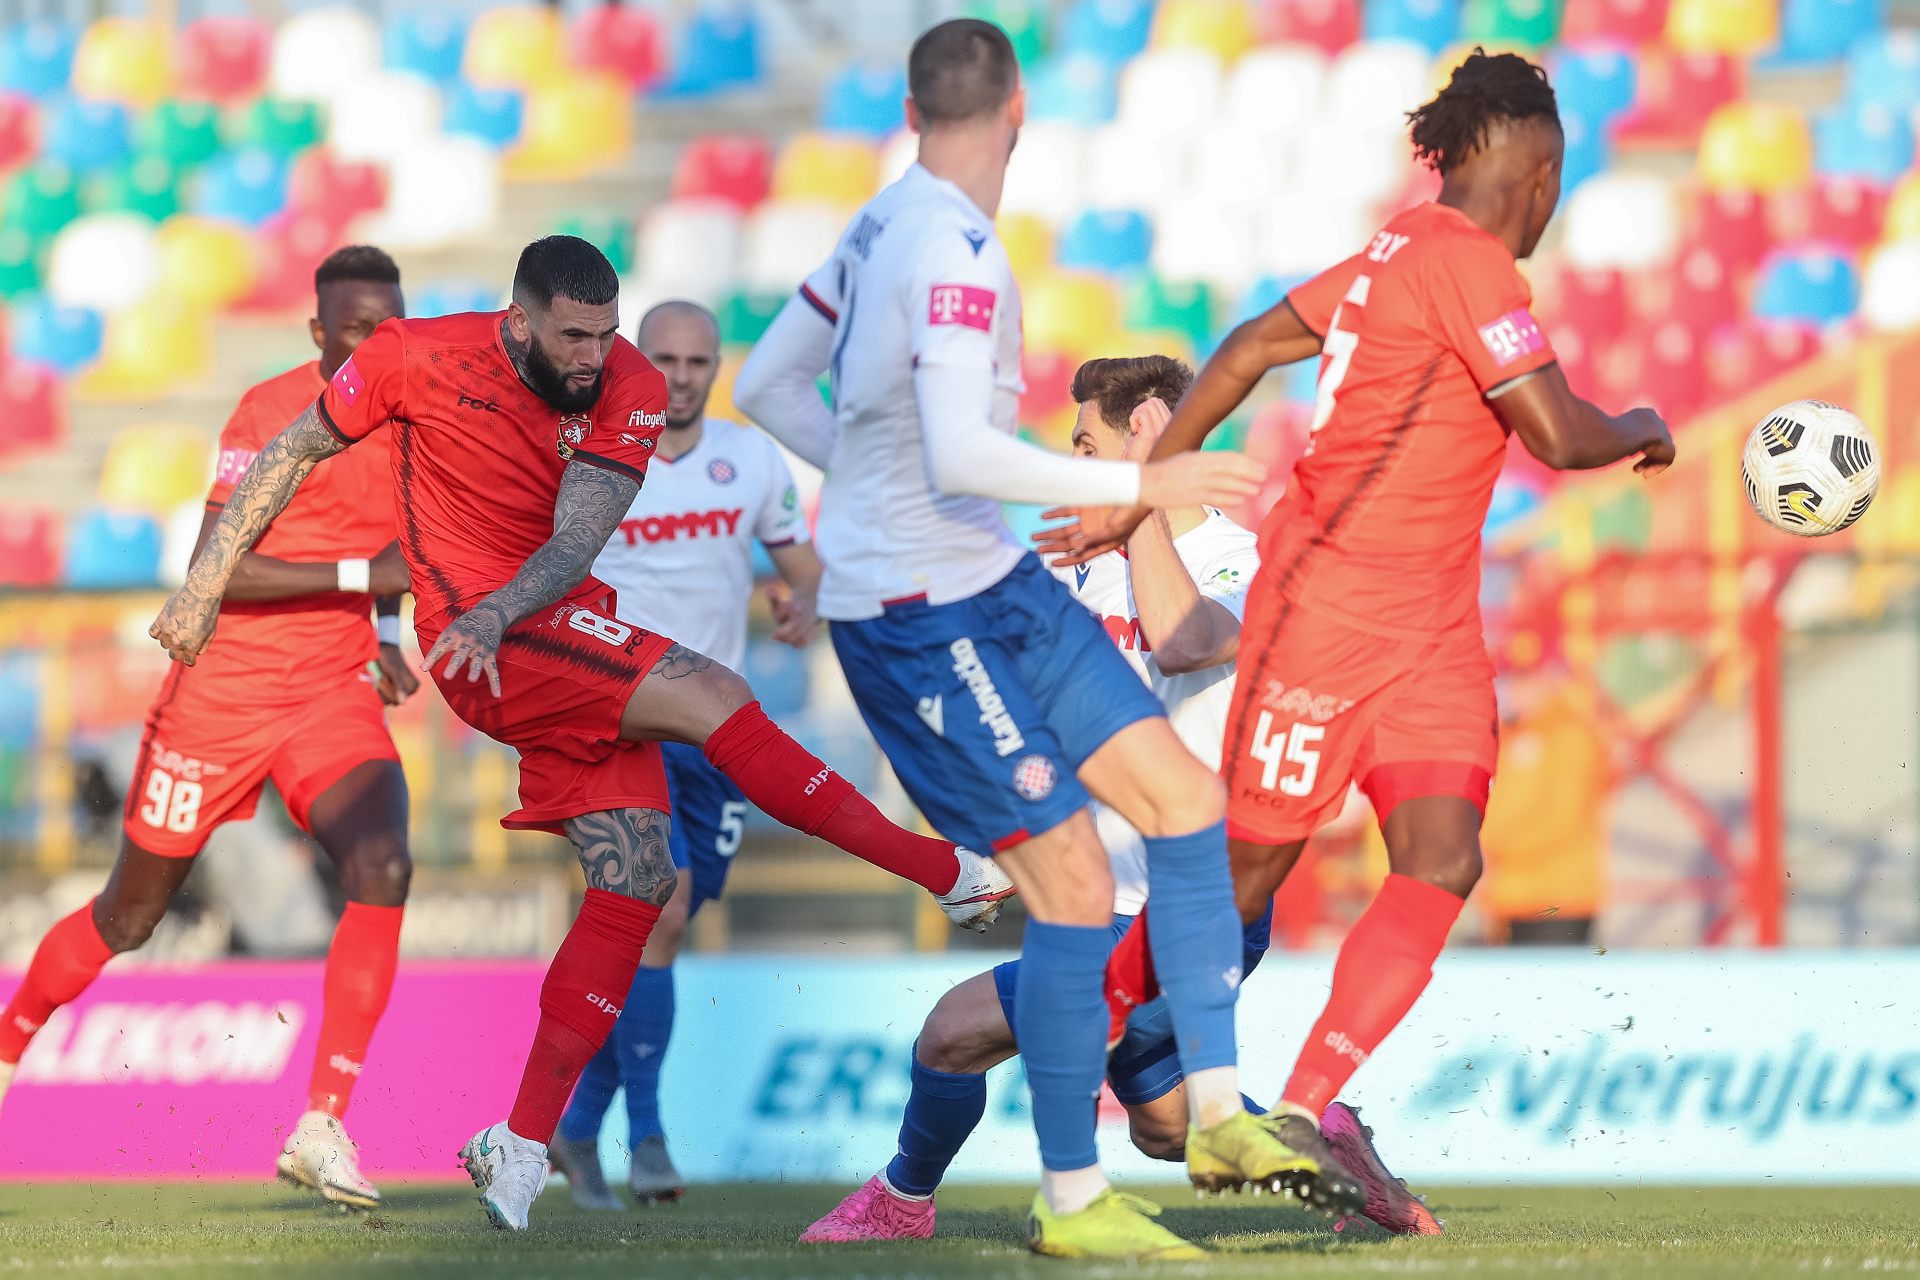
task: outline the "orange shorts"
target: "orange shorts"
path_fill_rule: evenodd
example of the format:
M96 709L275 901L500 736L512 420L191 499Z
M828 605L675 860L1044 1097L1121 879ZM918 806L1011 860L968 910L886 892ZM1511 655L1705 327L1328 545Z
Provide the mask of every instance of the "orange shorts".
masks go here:
M291 705L248 698L246 687L212 680L188 667L173 665L150 712L125 807L123 831L132 845L166 857L196 856L215 827L253 815L264 783L271 779L295 822L306 831L312 802L354 768L369 761L399 761L386 724L384 704L365 675L316 692L307 702Z
M1402 800L1430 796L1461 796L1484 811L1497 757L1498 726L1492 668L1478 627L1454 629L1429 639L1400 640L1364 631L1301 608L1256 581L1245 615L1235 697L1223 745L1223 771L1229 786L1229 832L1236 838L1279 844L1305 838L1330 821L1341 808L1350 784L1357 782L1370 799L1382 824Z
M465 723L520 752L519 808L501 821L506 828L543 830L564 836L565 820L601 810L639 808L671 811L659 744L628 742L620 738L620 721L633 691L675 642L615 617L616 599L612 590L590 579L586 588L509 628L497 659L502 691L496 699L485 680L445 679L443 660L431 675L448 704ZM418 621L418 638L424 652L430 650L450 616Z

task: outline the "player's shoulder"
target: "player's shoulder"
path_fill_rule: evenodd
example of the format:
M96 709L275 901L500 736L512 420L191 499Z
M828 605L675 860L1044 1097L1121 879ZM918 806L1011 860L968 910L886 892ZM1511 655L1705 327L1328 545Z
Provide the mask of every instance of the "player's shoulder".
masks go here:
M665 377L628 338L616 335L613 344L606 357L603 376L609 384L618 383L624 389L665 390Z
M293 367L249 387L238 400L222 438L229 445L237 444L241 435L257 436L255 446L287 426L317 398L325 387L319 368L319 361L315 359Z
M1407 265L1416 265L1424 274L1437 271L1449 274L1515 273L1518 267L1507 245L1456 209L1430 202L1404 211L1388 222L1367 248L1368 257L1389 253L1397 258L1404 252ZM1404 250L1398 242L1405 237Z
M1250 576L1250 567L1258 563L1258 535L1215 509L1207 508L1207 519L1177 540L1176 550L1203 587L1218 577L1222 586L1245 585L1240 579L1242 575Z
M467 312L427 318L389 319L376 330L376 335L392 326L391 332L403 340L409 350L424 352L449 348L491 345L495 343L505 312Z
M912 260L962 263L970 261L996 269L1007 270L1008 262L991 220L985 217L958 188L916 166L873 201L874 217L884 216L885 230L891 234L891 251Z

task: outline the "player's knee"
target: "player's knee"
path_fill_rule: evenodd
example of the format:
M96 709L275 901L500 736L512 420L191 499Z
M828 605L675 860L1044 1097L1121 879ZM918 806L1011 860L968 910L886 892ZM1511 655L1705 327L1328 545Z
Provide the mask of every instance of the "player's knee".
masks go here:
M1217 774L1190 758L1175 765L1170 762L1164 774L1155 776L1150 786L1144 789L1141 820L1135 824L1145 836L1158 837L1180 835L1201 830L1224 820L1227 801L1226 786Z
M341 863L341 879L349 900L379 906L400 906L406 902L413 866L404 842L392 839L379 839L365 842L355 848Z
M107 900L103 897L95 900L92 915L102 940L114 954L121 954L138 949L148 941L165 912L167 904L164 899Z
M1143 1154L1153 1160L1176 1162L1185 1159L1185 1129L1161 1116L1130 1113L1130 1134L1133 1145Z
M979 1061L989 1048L978 1024L967 1016L965 1002L955 990L938 1002L926 1018L914 1048L915 1059L922 1065L936 1071L951 1073L966 1073L976 1070Z
M747 680L739 674L715 662L699 675L700 703L705 725L701 739L718 728L742 708L755 701L755 696Z
M1418 848L1407 861L1406 874L1464 899L1468 897L1482 875L1483 861L1477 840L1447 842Z

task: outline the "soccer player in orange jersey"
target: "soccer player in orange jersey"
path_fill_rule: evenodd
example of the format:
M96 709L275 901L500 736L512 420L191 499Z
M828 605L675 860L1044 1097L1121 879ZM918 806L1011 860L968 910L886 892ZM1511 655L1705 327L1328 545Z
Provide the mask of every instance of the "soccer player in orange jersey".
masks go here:
M1444 179L1438 199L1398 214L1361 250L1231 334L1182 400L1155 456L1196 448L1273 366L1322 357L1311 446L1261 532L1261 566L1245 616L1236 699L1223 747L1236 892L1244 919L1263 911L1311 833L1334 817L1352 781L1371 798L1388 844L1391 874L1340 950L1329 999L1275 1108L1300 1118L1287 1143L1339 1168L1333 1149L1307 1131L1416 1000L1481 868L1478 834L1497 753L1493 670L1484 647L1478 604L1480 531L1510 433L1554 469L1592 469L1633 457L1648 476L1671 464L1675 447L1660 415L1645 407L1612 417L1571 393L1515 264L1534 250L1558 203L1563 140L1554 96L1543 71L1516 55L1472 52L1437 97L1411 114L1413 147ZM1096 554L1139 521L1136 512L1090 511L1042 539L1073 563ZM1404 1194L1372 1175L1344 1110L1325 1134L1368 1185L1370 1217L1396 1210L1374 1200ZM1117 950L1115 970L1140 967L1138 944Z
M390 469L383 446L321 465L253 551L240 558L224 591L225 626L197 668L172 667L149 714L126 805L122 848L101 894L48 931L0 1021L0 1091L51 1011L81 995L110 958L146 942L215 826L252 815L265 782L272 780L293 818L335 860L348 900L326 960L323 1012L306 1113L298 1119L279 1159L280 1176L343 1204L371 1209L381 1197L363 1175L341 1121L393 982L402 912L410 877L405 780L383 714L419 688L398 647L398 596L409 589L409 573L397 545ZM221 434L217 469L197 545L203 548L225 503L256 453L315 398L364 338L403 309L398 268L380 249L357 245L336 251L316 270L316 312L309 329L321 356L249 389ZM378 600L378 635L368 610Z

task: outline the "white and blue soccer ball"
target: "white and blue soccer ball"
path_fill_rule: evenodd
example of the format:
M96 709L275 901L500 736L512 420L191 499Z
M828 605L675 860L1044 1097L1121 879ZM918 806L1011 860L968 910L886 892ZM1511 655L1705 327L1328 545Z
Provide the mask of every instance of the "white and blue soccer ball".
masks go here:
M1758 516L1779 530L1799 536L1823 536L1848 528L1864 514L1876 494L1880 476L1879 453L1866 426L1855 414L1834 404L1808 399L1785 404L1765 417L1750 433L1742 458L1742 478L1747 498Z

